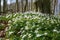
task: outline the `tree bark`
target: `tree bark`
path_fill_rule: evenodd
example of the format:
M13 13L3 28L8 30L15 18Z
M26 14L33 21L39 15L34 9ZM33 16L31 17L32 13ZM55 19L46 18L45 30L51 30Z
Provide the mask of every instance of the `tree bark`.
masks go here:
M0 1L0 15L1 13L1 0Z
M31 0L31 12L33 9L33 0Z
M24 12L28 10L28 0L26 0L26 3L24 8Z
M3 12L6 13L7 11L6 12L7 8L7 1L5 0L3 0Z
M33 4L35 4L36 10L34 11L38 12L38 1L37 1Z
M16 0L16 7L18 13L19 11L19 5L18 0Z
M23 1L24 0L21 0L21 5L22 3L21 7L22 9L21 9L23 13Z

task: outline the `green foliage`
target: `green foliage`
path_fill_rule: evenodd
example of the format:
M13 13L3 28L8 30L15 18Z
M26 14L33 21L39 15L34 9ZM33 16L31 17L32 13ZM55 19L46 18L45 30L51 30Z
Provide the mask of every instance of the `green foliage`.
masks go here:
M6 20L6 19L4 16L0 16L0 30L3 30L5 28L3 22L2 24L2 20Z
M4 29L4 28L3 24L0 24L0 30Z
M29 13L25 14L13 14L12 16L12 13L9 17L9 15L5 17L10 20L8 21L9 25L8 23L9 28L8 31L6 33L6 38L7 38L11 40L60 40L60 18L57 17L59 16L51 16L40 14L35 14Z

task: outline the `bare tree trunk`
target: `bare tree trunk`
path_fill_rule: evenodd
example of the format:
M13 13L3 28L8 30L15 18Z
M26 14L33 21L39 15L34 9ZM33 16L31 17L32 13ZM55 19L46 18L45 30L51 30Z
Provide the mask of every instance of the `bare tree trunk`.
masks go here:
M16 7L18 13L19 11L19 5L18 0L16 0Z
M28 0L26 0L26 11L28 11Z
M21 2L22 6L21 4L22 11L23 13L23 4L23 0L21 0Z
M6 13L7 11L6 12L7 8L7 1L5 0L3 0L3 12Z
M58 0L54 0L54 14L55 12L55 8L58 2Z
M41 2L42 6L41 4L42 8L42 13L44 13L44 7L43 0Z
M33 7L32 3L33 5L33 0L31 0L31 12L33 8L32 5Z
M24 12L28 10L28 0L26 0L26 3L24 8Z
M35 4L36 10L34 11L38 12L38 1L36 1Z
M0 1L0 15L1 13L1 0Z

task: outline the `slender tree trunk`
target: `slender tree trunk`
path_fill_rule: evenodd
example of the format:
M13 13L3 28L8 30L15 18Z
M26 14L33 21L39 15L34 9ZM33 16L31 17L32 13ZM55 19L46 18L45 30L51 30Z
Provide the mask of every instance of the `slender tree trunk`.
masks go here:
M7 11L6 12L7 8L7 1L5 0L3 0L3 12L6 13Z
M16 0L16 5L17 13L19 10L19 5L18 0Z
M21 2L22 6L21 4L22 11L23 13L23 4L23 0L21 0Z
M54 0L54 12L55 14L55 9L58 2L58 0Z
M26 0L26 11L28 11L28 0Z
M25 3L24 12L26 11L26 5Z
M33 9L33 0L31 0L31 12Z
M35 2L36 12L38 12L38 1Z
M26 3L24 8L24 12L28 10L28 0L26 0Z
M49 8L48 13L51 15L52 14L51 9L51 4L50 0L49 1L49 6L48 10Z
M1 0L0 1L0 15L1 13Z
M42 8L42 13L44 13L44 5L43 0L41 2L42 6L41 4Z

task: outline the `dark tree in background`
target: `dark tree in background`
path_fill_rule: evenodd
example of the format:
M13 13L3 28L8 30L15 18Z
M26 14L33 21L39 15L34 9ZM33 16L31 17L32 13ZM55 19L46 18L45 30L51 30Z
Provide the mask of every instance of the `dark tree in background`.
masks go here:
M51 5L49 4L51 4L50 0L47 0L43 1L43 7L44 13L47 13L51 14Z
M33 5L33 0L31 0L31 10L31 12L33 8L32 7L33 7L32 3Z
M24 8L24 12L28 10L28 0L26 0L26 3Z
M7 0L3 0L3 12L6 13L7 11Z
M1 13L1 0L0 1L0 15Z
M21 5L22 3L21 7L22 9L21 10L23 13L23 0L21 0Z
M16 7L18 13L19 11L19 5L18 0L16 0Z
M50 15L51 11L50 7L51 9L50 0L38 0L35 2L36 10L37 13L39 7L40 12L45 13L49 13Z
M38 1L37 1L34 3L36 8L36 13L38 10Z

